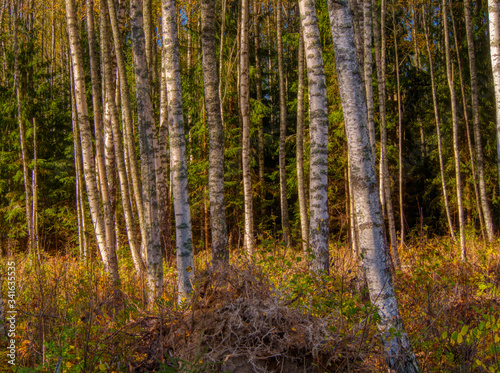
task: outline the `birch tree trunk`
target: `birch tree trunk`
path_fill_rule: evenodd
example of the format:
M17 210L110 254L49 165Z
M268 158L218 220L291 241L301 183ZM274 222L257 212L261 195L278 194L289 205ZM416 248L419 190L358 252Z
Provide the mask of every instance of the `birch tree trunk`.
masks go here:
M144 217L145 244L147 252L148 294L148 303L150 307L154 304L154 300L162 294L163 288L163 270L158 215L158 203L156 183L155 150L157 143L151 96L152 92L147 58L145 37L143 23L143 12L142 1L150 0L131 0L131 29L132 51L135 74L139 140L141 161L142 189L142 206Z
M132 180L132 189L130 190L131 196L133 195L137 209L137 213L139 218L139 223L142 240L141 245L142 256L146 257L147 253L145 244L147 235L145 228L145 224L142 199L140 178L135 148L135 141L133 133L133 123L130 99L129 85L127 78L121 33L117 17L114 0L107 0L108 10L112 33L119 80L124 138L126 150L126 157L129 163L129 173L128 177Z
M500 175L500 2L497 0L488 0L489 29L490 45L490 53L494 84L495 92L496 121L497 127L497 153L499 177ZM499 178L499 185L500 183L500 176Z
M372 50L373 45L372 40L372 0L363 0L363 46L364 56L363 63L364 79L366 96L368 119L369 130L371 146L374 154L376 154L376 141L375 134L374 111L373 82L373 77L372 79L373 72L372 63L373 65Z
M396 227L391 194L391 183L389 173L387 153L387 136L386 113L386 86L385 82L386 76L386 46L385 21L385 15L386 5L385 0L381 1L381 23L379 28L376 12L376 6L372 6L374 33L374 45L377 69L378 89L379 104L380 126L380 192L381 207L383 212L385 206L387 210L388 226L392 258L395 268L400 268L400 262L397 245Z
M301 229L302 249L306 254L309 246L309 228L307 210L307 204L304 181L305 180L304 171L304 148L303 150L304 140L305 105L304 101L305 81L304 39L301 26L299 26L298 63L298 80L297 103L297 121L296 144L296 159L298 190Z
M158 150L156 153L156 178L158 202L158 209L162 249L168 262L170 262L172 250L171 233L170 201L169 172L167 145L168 138L167 97L165 75L165 70L166 56L163 46L161 52L160 94L160 120L158 134Z
M395 67L396 72L398 111L398 138L399 144L398 144L399 182L400 227L400 244L402 248L405 243L405 229L404 206L404 189L403 158L404 134L402 122L402 111L401 104L400 83L399 64L398 47L398 40L395 16L395 7L392 14L393 18L394 38Z
M335 54L337 73L347 135L351 176L356 213L359 247L363 260L371 301L376 308L380 319L378 326L382 339L389 369L395 372L419 372L418 364L400 315L393 285L389 258L386 254L381 211L375 167L375 159L370 146L367 111L359 64L356 53L354 33L351 17L347 3L329 0L328 4L331 28Z
M256 10L254 15L255 19L254 21L255 27L254 39L255 45L255 69L256 89L257 101L261 104L263 99L262 82L262 70L260 54L260 17L261 13L259 0L254 0L254 6ZM258 164L259 186L261 200L264 200L265 196L264 185L264 140L263 121L262 117L259 117L258 126Z
M253 205L250 158L250 107L249 72L249 39L248 35L249 11L249 0L242 0L241 5L240 52L240 71L239 75L240 79L240 110L242 122L242 157L243 179L245 224L244 245L249 256L253 255L255 250L255 246L253 216Z
M119 287L120 283L116 254L117 252L106 246L106 242L104 220L100 207L100 199L94 164L94 159L86 95L83 65L80 49L78 28L74 0L66 0L66 17L69 39L75 96L78 125L79 128L83 162L83 168L91 217L97 241L98 247L102 257L106 271L109 273L114 283L115 287Z
M22 161L24 187L25 191L25 209L28 234L28 249L31 254L33 247L32 211L31 210L32 203L31 199L32 193L31 181L29 177L28 163L28 159L26 145L26 131L24 121L22 116L21 99L20 79L18 49L17 24L17 18L18 14L17 5L17 1L13 1L12 6L13 25L14 59L14 84L16 93L17 117L19 127L21 155Z
M99 86L98 68L98 64L96 51L94 25L94 4L93 0L86 0L86 7L87 29L89 49L90 66L92 93L92 99L94 126L95 142L99 184L103 205L106 239L106 246L116 253L114 234L113 208L110 200L107 176L105 164L102 112L102 107L101 90Z
M472 25L471 6L470 0L465 0L464 5L465 22L466 30L468 52L471 83L472 112L474 141L475 139L476 160L482 215L484 219L488 241L491 243L494 239L493 221L489 199L486 188L483 151L480 126L479 109L479 91L477 74L475 50L474 45L474 38Z
M450 55L448 20L447 11L446 0L442 0L443 10L443 19L445 47L446 66L448 86L450 91L451 101L451 109L453 129L453 144L455 165L456 187L458 210L459 220L460 242L461 255L462 261L466 261L465 232L465 226L461 183L459 142L456 97L454 82L454 73Z
M106 104L109 110L113 138L114 150L116 158L116 165L118 172L122 205L125 220L127 236L135 269L138 274L142 275L145 266L136 240L137 235L136 231L128 180L128 176L126 170L124 152L121 136L118 112L114 98L115 94L115 90L113 86L113 77L110 50L111 44L109 38L110 25L107 4L105 1L101 1L101 10L100 31L102 62L105 87Z
M435 83L434 74L433 61L431 52L429 39L428 32L425 19L425 8L424 10L424 14L422 18L427 50L428 52L429 67L431 78L431 86L433 101L434 113L436 124L437 142L441 176L441 181L446 214L450 233L454 241L456 241L456 237L452 223L448 200L447 188L445 180L443 155L442 150L442 146L440 125L440 121Z
M176 233L178 285L179 300L188 297L192 290L192 282L194 278L193 244L192 240L191 219L188 190L187 167L183 112L183 103L179 57L179 43L177 29L177 9L175 0L162 0L163 38L165 52L168 57L166 61L165 71L167 88L168 115L170 142L170 152Z
M328 108L325 76L321 42L314 0L299 0L299 5L307 68L309 93L310 141L310 229L309 242L315 258L313 265L314 271L329 273L329 249L328 245L329 229L328 200Z
M209 188L210 210L210 221L212 236L212 258L214 263L219 261L228 262L229 258L228 241L225 208L224 191L224 129L222 123L220 102L218 92L218 85L215 31L215 0L201 0L201 12L203 73L207 122L209 133Z
M285 83L283 61L282 23L282 0L277 0L277 36L279 85L280 97L280 129L279 152L280 205L281 207L281 220L284 240L286 247L291 247L291 238L288 211L286 176L286 161L285 154L286 150L285 146L286 136L286 127L287 115L286 100Z

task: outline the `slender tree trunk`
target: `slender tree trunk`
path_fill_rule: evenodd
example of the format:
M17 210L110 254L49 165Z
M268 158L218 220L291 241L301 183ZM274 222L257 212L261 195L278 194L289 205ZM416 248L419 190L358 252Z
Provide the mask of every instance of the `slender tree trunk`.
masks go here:
M397 246L397 240L395 220L391 194L391 183L388 168L387 145L386 105L386 86L385 82L386 74L386 44L385 23L386 5L385 0L381 1L381 23L380 27L377 19L376 10L376 6L373 6L372 10L374 14L373 18L374 34L374 42L377 71L379 104L380 126L380 192L381 208L384 213L384 205L387 210L388 225L392 258L395 267L400 269L400 261Z
M118 113L114 97L115 95L115 90L113 86L113 77L110 52L111 44L109 38L109 20L107 4L105 1L101 1L101 19L100 24L102 63L106 94L106 104L109 109L110 119L113 136L113 142L116 159L116 165L118 172L122 205L124 214L127 234L129 244L135 269L139 275L142 275L145 266L136 240L137 237L134 218L132 210L132 204L125 162L123 143L122 145Z
M290 247L291 243L290 226L289 222L287 196L286 175L286 160L285 156L286 150L286 126L287 114L284 70L283 61L282 25L282 0L277 0L277 32L278 66L280 99L280 129L279 152L279 169L280 191L281 221L284 239L286 247Z
M309 88L310 146L310 233L309 238L312 251L316 258L313 264L313 269L318 272L329 273L329 249L328 245L329 231L328 198L328 109L325 74L320 36L314 1L310 0L299 0L299 5L306 58Z
M486 229L487 236L490 243L494 240L494 234L492 214L489 199L486 188L483 151L480 126L479 109L479 92L474 44L474 38L472 25L471 6L470 0L465 0L464 5L465 21L470 71L471 81L472 114L473 124L473 129L475 144L479 190L481 202L481 209Z
M160 120L158 134L158 150L156 153L156 178L158 202L158 209L162 249L167 261L170 262L172 250L171 233L170 203L169 182L169 171L167 145L168 138L167 97L165 75L165 62L166 56L163 46L161 52L160 95Z
M373 62L372 53L372 49L373 45L372 40L372 0L363 0L363 28L364 38L363 36L364 64L363 68L364 74L364 79L366 96L368 117L369 130L370 138L373 154L376 154L376 141L375 134L374 111L373 82L373 70L372 66Z
M445 180L443 155L442 150L442 146L440 125L440 121L438 109L438 105L437 98L434 75L433 61L431 52L429 39L428 32L425 19L425 10L422 18L427 49L428 53L429 67L431 78L431 85L433 101L434 112L436 124L437 139L438 151L440 167L442 188L446 214L450 233L454 241L456 241L456 237L452 223L448 200L447 188Z
M79 35L74 0L66 0L66 17L69 37L71 56L71 62L73 74L73 83L74 89L78 124L80 135L83 163L83 169L91 217L98 245L106 270L111 276L114 283L115 287L119 287L120 281L118 270L118 264L115 251L106 246L106 242L104 220L100 207L100 200L94 164L94 160L86 94L82 57L80 52Z
M305 180L304 171L304 151L303 147L304 143L304 133L305 111L304 95L305 91L305 67L304 42L302 30L302 26L299 26L298 63L298 81L297 104L297 121L296 144L296 163L297 171L298 193L300 215L302 247L305 254L307 252L309 245L309 229L307 209L307 204L304 181Z
M460 57L457 59L459 71L459 76L463 107L467 141L469 151L472 175L472 179L474 188L475 198L477 211L480 219L480 226L483 239L485 238L484 231L485 228L480 199L477 182L476 178L477 178L475 167L475 160L474 149L472 143L470 132L469 120L467 112L467 101L465 93L465 89L463 81L463 71ZM460 55L458 38L453 14L453 8L450 1L450 12L454 37L455 45L457 49L457 56Z
M356 53L354 33L352 21L347 4L329 0L328 4L339 86L347 135L352 184L356 214L360 253L362 257L372 304L379 310L380 319L378 326L382 339L389 369L395 372L419 372L418 364L409 339L405 332L403 322L400 316L390 269L390 260L386 253L380 202L377 190L377 183L374 154L371 150L369 139L368 117L359 64Z
M190 295L192 288L192 282L194 278L194 271L193 248L188 188L186 150L183 115L183 104L179 57L179 43L177 29L177 9L175 0L162 0L163 38L166 53L169 57L166 62L165 70L167 89L168 115L170 142L170 154L172 173L172 179L176 232L178 286L179 300Z
M147 254L146 250L147 246L146 243L147 232L146 234L142 197L142 187L140 181L139 171L135 149L135 144L129 87L126 72L125 58L122 46L123 45L114 0L107 0L109 16L114 43L114 47L119 79L120 92L124 137L124 141L126 149L126 157L129 163L129 177L132 181L131 195L133 195L137 209L142 240L141 245L142 256L146 258Z
M151 88L150 75L148 66L143 19L143 13L142 1L146 2L150 0L131 0L131 28L132 50L135 74L139 140L141 161L142 189L142 198L144 217L145 244L147 252L148 294L148 303L151 308L156 298L162 295L163 289L163 272L161 246L158 217L158 202L156 184L155 149L157 145L156 133L151 96Z
M210 220L212 236L212 257L214 262L220 261L229 262L229 255L224 196L224 129L222 124L221 111L218 89L217 62L215 32L215 0L201 0L201 12L203 73L207 122L209 133L209 188L210 210Z
M254 255L255 245L253 221L253 205L250 158L250 107L249 74L249 39L248 35L249 11L249 0L242 0L241 7L240 52L240 85L240 110L242 122L242 157L244 200L245 230L245 238L244 243L248 256Z
M114 218L113 209L109 195L109 189L105 164L104 145L103 131L101 90L99 85L98 68L98 62L95 48L94 15L94 9L93 0L86 0L87 17L87 29L89 48L90 65L92 92L92 99L94 126L97 165L99 184L103 205L106 239L106 246L116 254L114 231Z
M255 69L256 89L257 101L261 104L263 99L262 82L262 69L260 55L260 18L261 10L259 0L254 0L254 7L256 10L254 14L255 20L255 31L254 35L255 47ZM258 164L259 186L261 200L264 200L265 196L264 173L264 138L263 121L262 117L259 117L258 124ZM263 203L261 203L262 207Z
M398 47L398 41L395 14L396 9L394 7L393 12L394 44L395 64L397 83L398 118L398 137L399 141L398 148L399 177L399 193L400 215L400 244L402 248L405 243L405 227L404 204L404 187L403 160L404 132L402 122L402 111L401 104L400 83L399 64Z
M448 22L446 0L442 0L443 10L443 20L445 39L445 47L446 67L448 84L451 98L451 109L453 129L453 144L455 164L456 186L458 209L459 221L460 241L461 257L464 262L466 259L465 234L465 226L463 204L462 196L461 175L460 170L459 141L456 98L454 83L454 73L452 63L450 57Z
M28 250L30 254L33 249L33 243L32 212L32 190L31 181L29 177L28 160L26 145L26 133L25 124L22 115L20 78L18 50L17 23L18 12L17 7L17 1L13 1L12 6L13 25L14 59L14 84L16 93L17 113L17 118L19 127L21 155L23 171L23 177L25 193L25 207L28 235Z
M41 264L40 250L38 232L38 169L37 165L38 161L37 156L37 142L36 127L37 129L35 118L33 118L33 155L34 165L32 174L33 186L33 210L32 217L33 221L32 225L33 227L33 231L34 249L36 253L39 265Z
M500 175L500 1L496 0L488 0L489 29L490 45L490 51L492 70L494 83L495 93L496 120L497 126L497 153L499 177ZM500 176L499 178L499 185L500 183Z

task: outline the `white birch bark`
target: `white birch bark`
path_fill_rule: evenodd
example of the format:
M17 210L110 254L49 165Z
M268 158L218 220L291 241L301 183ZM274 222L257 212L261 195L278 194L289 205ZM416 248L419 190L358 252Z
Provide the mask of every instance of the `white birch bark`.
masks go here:
M328 0L328 4L332 37L334 45L337 73L347 135L351 176L356 213L359 248L363 261L371 302L376 308L380 319L378 327L382 337L386 359L390 370L396 372L419 372L418 365L400 315L392 281L389 256L386 254L381 211L375 167L375 159L370 144L367 111L360 68L356 53L355 40L351 16L346 2Z
M146 49L146 45L143 21L143 11L142 2L147 0L131 0L131 29L132 51L135 74L139 140L141 161L142 193L142 206L144 217L145 244L147 252L148 296L148 302L149 308L154 304L154 300L163 293L163 270L158 215L158 202L156 184L155 149L157 145L156 133L151 96L151 86Z
M328 245L329 227L328 202L328 108L325 76L321 42L314 0L299 0L299 4L307 67L309 90L310 142L310 231L309 242L315 258L313 265L313 269L318 272L329 272L329 249Z
M374 111L373 82L373 69L372 65L373 63L372 50L373 44L372 39L372 0L363 0L363 47L364 57L363 61L364 63L363 68L367 107L370 140L372 148L374 154L376 154L376 141L375 134Z
M212 262L222 261L229 262L229 255L224 194L224 129L222 124L221 111L218 89L217 63L215 31L215 0L201 0L201 11L203 74L206 112L209 135L209 179L210 221L212 237Z
M79 35L74 0L66 0L66 17L69 39L71 59L77 116L81 144L83 163L83 169L91 217L97 242L104 264L106 270L111 276L115 286L119 286L120 280L117 267L110 265L110 257L111 253L107 251L105 234L104 219L100 207L100 199L94 164L94 159L86 95L83 65L79 42Z
M142 274L145 266L137 243L135 223L132 208L132 204L129 187L128 176L126 170L123 144L121 140L121 135L119 123L118 113L114 97L115 95L115 90L113 86L113 75L112 71L110 50L111 44L109 38L109 20L107 3L101 0L101 11L100 30L102 63L103 69L106 104L109 111L115 156L118 173L122 206L125 219L126 229L128 241L135 269L138 274Z
M497 129L497 153L499 177L499 185L500 183L500 1L496 0L488 0L489 31L490 43L490 52L492 69L495 92L496 121Z
M300 28L299 34L298 55L298 80L297 103L297 121L296 144L296 159L298 191L301 229L302 248L305 254L309 247L309 226L307 210L307 204L304 181L305 180L304 169L304 147L303 149L304 141L305 104L304 102L305 86L305 68L304 41L301 25Z
M192 283L194 275L193 244L192 240L191 217L189 202L187 172L186 143L184 130L183 103L179 56L179 42L177 30L177 9L175 0L162 0L163 40L167 56L165 70L167 90L169 132L170 140L170 157L172 173L172 182L176 231L177 261L178 288L179 300L188 297L192 290Z
M248 35L249 11L249 0L242 0L241 7L240 42L240 71L239 75L240 79L240 111L242 123L242 157L243 179L244 201L245 231L244 236L245 238L244 243L248 256L254 255L255 247L253 213L253 204L251 176L250 157L250 108L249 63L249 39Z

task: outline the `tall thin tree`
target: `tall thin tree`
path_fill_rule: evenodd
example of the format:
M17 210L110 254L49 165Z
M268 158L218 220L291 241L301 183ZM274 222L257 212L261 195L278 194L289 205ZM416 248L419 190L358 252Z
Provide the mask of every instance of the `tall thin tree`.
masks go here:
M370 145L367 110L359 63L356 52L354 31L347 1L342 2L329 0L328 5L336 62L336 66L348 143L350 168L356 215L360 254L363 260L371 302L379 311L378 327L381 333L387 362L390 370L396 372L415 373L419 371L418 364L409 339L405 331L399 311L391 275L389 258L386 254L380 201L378 193L374 154Z
M309 242L315 258L313 265L313 269L318 272L329 272L329 249L328 245L329 227L328 200L328 108L323 56L317 16L314 1L310 0L299 0L299 5L306 58L309 94L310 148L310 227Z
M177 8L175 0L162 0L162 11L163 41L167 57L165 67L165 73L167 89L168 114L170 145L170 154L176 233L178 288L179 298L188 297L192 290L194 275L194 265L190 207L189 203L186 149L183 113L183 102L179 55L179 43L177 27Z
M203 73L207 122L209 133L209 188L210 210L210 221L212 236L212 253L213 261L221 261L228 262L229 256L224 194L224 129L222 124L220 103L218 91L218 81L215 30L215 0L201 0L201 12Z

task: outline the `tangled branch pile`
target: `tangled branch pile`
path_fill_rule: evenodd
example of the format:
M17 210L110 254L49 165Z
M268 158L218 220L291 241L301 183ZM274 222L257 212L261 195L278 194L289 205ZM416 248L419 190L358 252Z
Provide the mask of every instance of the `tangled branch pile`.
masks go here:
M167 363L194 362L204 367L201 371L230 371L239 373L254 372L355 372L364 371L362 362L367 347L363 348L361 338L353 336L344 337L333 333L329 327L333 321L319 318L287 307L279 298L266 277L260 270L252 266L241 268L228 266L208 270L199 276L189 310L182 313L165 315L161 318L144 320L149 326L134 349L135 355L148 356L140 362L134 362L136 370L151 370L167 357Z

